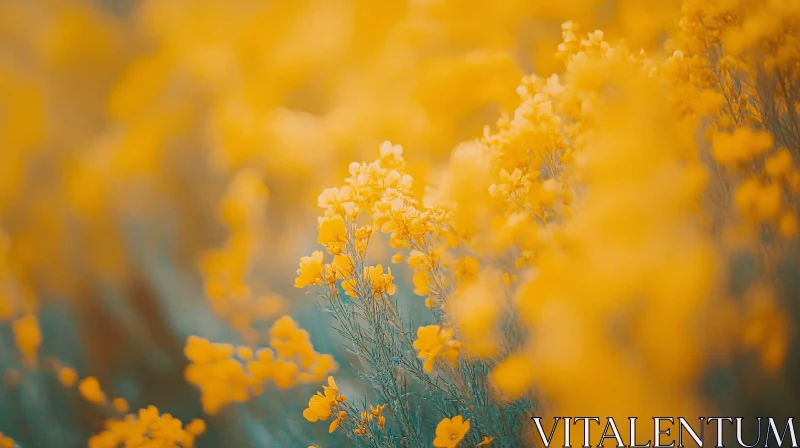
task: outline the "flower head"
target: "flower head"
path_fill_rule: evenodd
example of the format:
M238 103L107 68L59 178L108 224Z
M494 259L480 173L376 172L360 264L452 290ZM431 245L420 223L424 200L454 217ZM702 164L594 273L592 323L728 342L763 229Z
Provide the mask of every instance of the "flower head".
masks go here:
M444 448L455 448L463 439L471 426L469 420L464 421L462 415L457 415L451 419L449 418L445 418L437 425L436 432L436 436L433 442L433 447Z

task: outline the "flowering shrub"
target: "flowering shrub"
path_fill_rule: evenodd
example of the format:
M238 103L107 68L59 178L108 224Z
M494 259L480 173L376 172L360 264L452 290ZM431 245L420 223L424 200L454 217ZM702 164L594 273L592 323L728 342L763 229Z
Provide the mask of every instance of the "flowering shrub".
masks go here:
M0 0L0 354L0 447L55 446L194 446L521 447L535 444L532 415L690 416L721 408L743 416L755 409L790 415L797 410L796 331L800 172L800 5L788 0L671 0L645 6L646 2L583 0L552 2L351 1L347 2L172 1Z

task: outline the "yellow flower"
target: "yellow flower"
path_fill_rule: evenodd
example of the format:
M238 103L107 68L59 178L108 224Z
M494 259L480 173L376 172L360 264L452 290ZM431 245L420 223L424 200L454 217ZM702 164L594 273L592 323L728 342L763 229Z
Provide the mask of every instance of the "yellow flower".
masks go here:
M195 437L201 435L205 430L205 424L200 420L194 420L183 429L181 421L168 414L159 415L158 409L153 406L149 406L145 409L140 409L138 413L127 414L123 419L110 419L106 421L106 430L90 438L88 448L114 448L120 446L162 447L175 448L179 447L188 448L194 446Z
M323 191L318 198L318 205L326 210L326 215L335 214L343 214L349 217L355 217L358 213L359 209L356 203L356 192L350 185L340 188L329 188Z
M299 264L299 268L297 272L298 277L296 278L294 286L297 288L301 288L316 283L322 271L323 252L319 251L314 251L311 256L302 257Z
M484 446L490 446L494 439L494 437L484 436L482 441L477 445L477 447Z
M712 155L722 164L731 165L746 161L751 158L760 155L772 147L774 143L772 135L766 132L755 132L747 128L737 128L733 134L721 133L714 135L712 139Z
M338 365L332 356L328 354L322 354L315 357L313 366L309 372L310 380L318 381L324 378L329 373L338 369Z
M336 418L332 421L329 427L329 433L333 433L342 423L344 419L346 419L347 416L345 411L339 411Z
M779 185L775 183L767 184L762 184L758 179L750 178L743 182L736 190L734 194L734 201L742 213L753 221L759 222L768 221L777 218L781 210L782 191Z
M16 344L26 361L30 363L35 363L38 350L42 340L42 335L39 326L38 320L36 316L32 314L28 314L15 320L12 328Z
M129 406L128 402L124 399L119 397L112 400L112 404L115 410L121 413L125 413L129 410Z
M283 358L291 358L295 356L299 356L310 364L313 359L314 351L310 341L310 336L306 331L298 327L297 323L288 315L280 318L273 325L270 331L270 346L275 349L278 355Z
M776 179L786 176L792 171L793 164L791 155L787 148L780 148L775 154L766 159L765 164L765 170L768 175Z
M424 296L429 294L430 290L428 285L430 278L427 272L423 271L416 271L413 277L414 293L417 295Z
M77 382L78 378L77 372L73 369L68 367L61 367L58 371L58 379L61 384L66 387L71 387Z
M204 421L200 419L193 419L190 423L186 425L186 431L195 436L202 435L206 429L206 425Z
M533 380L531 364L525 356L517 354L512 354L495 367L490 376L492 383L511 398L516 399L526 392L530 387Z
M370 420L374 417L377 417L377 421L378 425L381 429L384 429L386 421L386 418L382 415L382 411L386 408L386 404L383 405L375 406L370 405L370 414L363 413L367 418L365 419Z
M370 405L370 410L373 416L380 416L383 410L387 406L385 403L384 405L374 406Z
M295 384L297 375L298 367L295 363L279 358L272 364L272 376L275 383L278 388L284 389L292 387Z
M323 217L319 218L318 231L319 235L318 240L319 243L326 246L340 246L347 240L347 229L343 218L339 215L335 215L331 217Z
M346 295L350 297L357 297L356 289L357 283L356 279L352 278L348 278L342 282L342 287Z
M428 257L423 253L418 250L414 249L410 253L407 259L407 261L412 268L416 270L420 269L424 263L427 263Z
M345 400L345 397L338 394L338 387L333 377L329 375L328 380L328 385L323 387L324 394L319 392L310 398L308 408L303 411L303 416L310 422L315 422L319 420L327 420L332 414L334 409L338 406L340 402Z
M323 389L326 394L330 394L337 395L339 391L338 385L337 384L333 376L328 376L327 380L329 385L325 386L323 384Z
M391 273L391 268L387 269L387 274L383 274L383 266L379 264L380 265L368 267L368 278L371 280L373 293L374 298L379 299L385 293L392 296L396 291L396 287L393 283L393 277Z
M349 278L353 275L353 271L354 267L352 259L350 257L343 255L335 255L333 261L331 264L334 270L336 277L340 279L345 279Z
M491 270L485 270L477 276L475 280L463 287L457 289L448 303L453 319L466 346L470 353L480 356L493 356L499 348L501 336L497 330L496 325L501 309L503 285L501 276L498 272Z
M437 425L436 432L436 436L433 442L433 447L444 448L455 448L463 439L470 427L470 420L464 421L461 415L457 415L451 419L449 418L445 418Z
M253 352L252 348L244 346L240 346L236 347L236 352L238 357L245 360L249 360L253 358Z
M85 399L95 404L99 404L105 401L105 396L100 387L98 380L92 376L86 378L79 383L79 392Z
M431 372L436 360L442 358L446 359L454 365L459 354L461 345L458 341L452 340L453 334L451 329L442 329L437 325L429 325L431 326L419 327L417 333L417 339L413 342L413 346L418 352L418 357L424 361L423 365L425 372Z
M781 235L791 237L797 235L798 231L798 220L795 211L789 210L784 213L779 220L778 225L778 230Z

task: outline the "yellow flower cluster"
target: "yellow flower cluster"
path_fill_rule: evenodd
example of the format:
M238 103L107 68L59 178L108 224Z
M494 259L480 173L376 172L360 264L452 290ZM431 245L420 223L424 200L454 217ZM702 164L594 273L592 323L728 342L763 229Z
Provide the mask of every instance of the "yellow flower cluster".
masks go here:
M373 437L375 430L374 424L380 430L385 430L386 418L381 414L387 405L370 406L368 411L357 412L347 401L347 397L340 393L338 386L333 377L329 375L327 385L323 385L323 392L318 392L309 399L308 406L303 412L303 417L310 422L325 421L334 417L329 426L329 434L339 429L351 431L353 435L361 437Z
M185 379L200 389L203 408L209 414L217 413L224 406L232 402L245 402L253 395L259 395L263 392L265 384L271 380L277 388L286 389L298 383L308 383L321 380L329 373L336 370L338 366L332 356L315 352L307 332L297 326L296 322L288 316L283 316L274 323L270 330L270 348L264 348L254 352L250 347L210 342L206 339L192 336L188 339L184 352L191 363L185 370Z
M784 236L794 236L797 232L797 210L790 206L788 199L800 192L800 173L795 169L789 149L782 147L774 151L775 143L771 133L764 131L755 132L747 128L736 128L733 133L717 133L712 138L712 154L721 165L730 167L743 174L741 182L735 189L733 199L738 209L749 222L753 224L770 223ZM754 168L755 162L760 162L758 168Z
M157 408L149 405L146 409L141 409L135 414L128 414L122 420L112 419L106 421L104 431L90 438L88 448L154 448L158 447L171 448L186 448L193 447L196 438L205 432L205 423L201 420L195 419L184 428L181 421L168 414L160 414Z
M386 417L381 414L386 407L386 404L375 406L370 405L369 412L365 411L361 412L358 427L354 430L354 434L361 436L366 435L368 430L367 427L374 419L379 429L385 429Z
M379 149L380 158L369 164L352 163L345 187L324 190L317 202L326 212L319 220L319 240L333 257L331 264L324 264L323 252L319 251L301 259L295 286L320 285L335 298L338 293L334 286L339 279L346 295L353 297L363 296L378 299L385 295L393 295L396 291L391 270L384 274L383 265L367 266L364 261L367 243L374 227L390 235L390 245L396 249L409 249L407 261L414 271L413 281L415 295L427 296L426 303L429 307L445 303L448 297L448 281L442 273L441 256L444 252L444 246L430 243L435 238L457 238L447 225L449 216L444 208L423 206L413 197L411 177L402 170L405 164L400 146L385 142ZM417 350L425 371L430 373L437 359L447 360L454 366L461 350L461 343L455 339L452 330L435 325L419 328L413 347ZM463 282L475 278L479 265L475 258L465 257L452 263L457 272L456 280ZM356 227L355 222L362 211L371 215L373 224ZM364 266L362 276L354 276L355 266ZM392 259L396 262L403 261L403 256L398 253Z
M194 445L194 439L205 431L205 423L201 420L193 420L184 430L180 421L167 414L159 416L158 409L151 405L135 414L127 414L130 407L128 401L120 397L114 398L109 402L97 379L91 376L86 377L78 382L78 375L75 370L56 362L57 376L59 382L68 389L78 383L78 391L83 398L92 404L104 406L106 411L121 417L106 420L104 431L90 438L88 444L89 448L150 448L163 447L186 448Z
M91 403L98 405L110 405L110 409L119 414L124 414L128 412L129 408L129 404L124 398L118 397L114 398L109 402L98 381L95 377L90 376L85 378L78 383L78 390L82 397ZM58 379L61 384L68 388L73 386L78 381L78 376L75 370L64 366L59 366L57 373Z
M796 68L800 60L797 44L800 39L800 29L796 26L800 11L786 2L754 2L706 0L688 0L684 2L680 31L669 45L675 52L664 68L677 100L685 105L684 109L710 117L714 125L707 128L713 157L727 172L715 197L719 219L727 219L728 191L734 190L733 201L748 224L768 223L783 236L794 236L797 231L797 209L791 206L800 187L800 174L795 167L790 152L799 144L796 128L799 114L797 107L800 97L788 87L800 81Z
M224 248L207 253L203 260L203 271L205 278L205 291L214 312L226 320L252 344L258 343L259 333L253 326L253 322L278 316L285 307L283 299L275 293L254 294L248 286L247 275L252 269L257 247L263 242L264 210L269 193L255 169L242 169L236 175L228 187L222 203L222 217L231 232Z
M346 418L346 411L337 411L342 404L346 400L346 396L339 393L338 386L332 376L328 376L328 386L323 386L323 393L318 392L309 400L308 407L302 412L305 419L312 423L321 420L327 420L332 416L337 416L330 425L329 430L330 433L334 432L340 425L342 420Z
M439 359L447 360L455 366L461 347L461 343L453 339L453 330L441 327L437 325L430 325L423 327L419 327L417 331L417 339L413 342L413 346L418 352L418 357L424 361L423 366L425 371L429 372L433 369L435 362Z
M442 226L447 216L443 209L422 207L414 197L411 177L404 172L405 160L400 146L385 142L380 146L380 158L371 163L352 163L349 168L350 176L343 187L325 189L318 199L318 205L324 209L324 215L318 219L319 243L324 245L333 258L330 264L324 263L324 253L316 250L312 255L301 258L294 286L300 288L311 285L326 286L335 296L336 290L330 288L340 279L346 296L356 297L359 293L377 299L395 294L396 290L391 269L380 264L373 266L366 265L364 260L369 240L375 228L390 234L390 245L395 248L427 247L427 236L446 231ZM429 292L427 275L423 272L414 278L417 294L425 295ZM409 263L421 270L420 251L414 248ZM357 227L356 221L362 212L371 215L372 223Z

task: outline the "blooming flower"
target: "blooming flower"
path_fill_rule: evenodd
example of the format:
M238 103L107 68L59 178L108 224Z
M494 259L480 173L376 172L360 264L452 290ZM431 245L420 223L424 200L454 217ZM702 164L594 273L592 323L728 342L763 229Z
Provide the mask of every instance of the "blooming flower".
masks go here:
M299 268L297 271L297 277L294 284L296 288L301 288L316 283L322 271L323 252L319 251L314 251L311 256L301 257Z
M343 244L347 237L347 230L343 218L339 215L335 215L331 217L327 216L319 218L318 232L319 232L318 242L323 245L329 246L329 251L331 246L337 247L337 251L340 251L341 244Z
M106 421L106 428L103 432L91 437L88 444L89 448L116 448L123 445L128 446L156 446L168 448L190 448L194 446L196 436L201 435L205 430L205 424L202 420L194 419L184 430L180 421L169 414L159 414L157 407L149 406L136 413L128 414L122 419L110 419Z
M418 357L424 360L423 368L427 372L431 371L437 359L446 359L453 364L455 364L461 346L459 342L452 339L454 333L449 329L442 329L437 325L430 325L423 327L419 327L417 333L417 339L413 342L413 346L418 352Z
M458 415L452 418L445 418L438 423L436 430L436 436L433 442L433 446L439 448L455 448L463 439L471 426L469 420L464 421L462 415Z
M346 400L346 397L339 395L338 387L333 377L328 376L328 386L323 386L323 393L318 392L310 398L308 406L303 412L303 416L310 422L315 422L321 420L327 420L333 415L333 411L338 407L341 402Z

